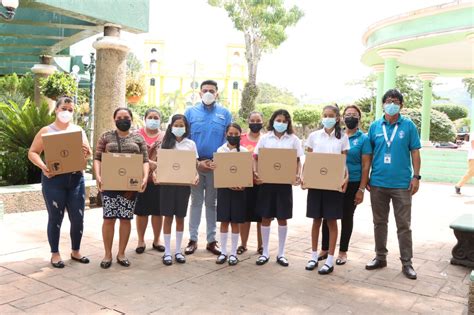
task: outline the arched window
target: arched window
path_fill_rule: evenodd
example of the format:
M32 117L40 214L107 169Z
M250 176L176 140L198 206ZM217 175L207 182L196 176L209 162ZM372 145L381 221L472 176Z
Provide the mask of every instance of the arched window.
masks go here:
M150 86L155 86L155 78L151 78L150 82Z
M236 81L234 81L233 84L233 89L236 90L238 89L239 83Z

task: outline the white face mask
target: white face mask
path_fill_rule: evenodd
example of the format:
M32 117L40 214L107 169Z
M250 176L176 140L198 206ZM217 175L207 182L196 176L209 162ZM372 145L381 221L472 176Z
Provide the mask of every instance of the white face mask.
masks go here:
M57 115L58 119L63 123L69 123L73 117L73 113L68 111L61 111L57 113Z
M206 93L202 95L202 102L207 105L210 105L215 102L216 98L215 95L209 92L206 92Z

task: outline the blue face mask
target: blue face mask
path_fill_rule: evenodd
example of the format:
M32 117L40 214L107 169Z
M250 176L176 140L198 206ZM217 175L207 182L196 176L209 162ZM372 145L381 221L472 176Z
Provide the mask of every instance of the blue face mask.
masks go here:
M178 136L178 138L183 136L185 132L185 127L172 127L171 133L172 132L177 138Z
M158 120L152 119L146 119L145 124L148 129L154 130L159 129L161 123L159 119Z
M400 105L396 104L392 102L392 103L385 104L384 108L385 112L386 113L390 116L393 116L399 113L400 109Z
M322 123L324 127L324 128L329 129L333 128L335 126L336 122L336 118L332 117L326 117L322 119Z
M275 121L273 124L273 127L277 132L282 133L286 131L288 126L288 123L283 123Z

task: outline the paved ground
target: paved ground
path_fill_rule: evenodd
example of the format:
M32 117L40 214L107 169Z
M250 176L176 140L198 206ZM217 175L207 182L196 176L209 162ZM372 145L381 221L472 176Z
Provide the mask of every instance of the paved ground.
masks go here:
M305 192L295 188L294 219L290 221L287 252L291 265L286 269L274 263L277 244L276 226L273 226L271 244L272 262L260 267L255 265L256 254L254 245L235 267L219 266L214 263L215 257L203 250L203 241L196 254L189 256L186 264L167 267L161 263L161 253L149 249L142 255L135 254L136 234L134 229L127 254L132 264L128 269L115 264L108 270L103 270L98 266L102 257L101 224L101 209L87 210L82 251L92 259L91 265L83 265L66 260L66 268L59 270L50 267L47 240L45 231L47 216L45 211L5 215L0 228L0 314L15 313L128 313L132 314L151 313L317 313L335 314L428 313L467 314L467 300L470 269L449 265L450 251L455 242L449 223L459 215L474 210L474 186L466 187L462 196L454 196L452 186L424 183L414 202L413 214L414 264L418 274L418 281L408 280L401 274L396 233L392 215L390 224L388 268L375 271L366 271L363 265L373 257L373 234L368 196L356 212L355 229L350 248L348 264L336 268L331 276L323 276L303 270L310 253L310 221L305 218ZM61 244L64 260L69 254L68 223L65 219ZM148 232L148 247L151 248L151 236Z

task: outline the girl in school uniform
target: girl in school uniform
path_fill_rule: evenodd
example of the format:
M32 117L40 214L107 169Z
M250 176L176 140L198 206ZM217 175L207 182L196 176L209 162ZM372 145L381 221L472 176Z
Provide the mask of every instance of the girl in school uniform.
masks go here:
M164 218L163 232L165 245L165 252L162 259L164 264L168 266L173 264L173 260L171 254L171 231L173 220L173 215L176 219L176 230L175 261L182 264L186 262L185 256L181 253L181 248L184 226L184 218L186 217L190 193L190 186L168 185L162 185L160 191L160 213ZM163 149L189 150L195 152L197 160L198 155L196 145L193 141L188 138L190 128L187 120L185 116L180 114L175 114L172 118L170 123L167 128L161 147ZM199 178L197 174L193 184L197 185Z
M257 213L256 205L258 193L260 186L254 182L254 186L245 188L246 194L246 222L240 225L241 244L237 249L237 254L240 255L247 251L247 245L251 224L251 222L257 222L257 252L261 255L263 251L262 245L261 226L261 218ZM263 115L259 112L251 112L248 120L250 132L242 134L240 143L242 147L245 147L249 152L253 152L261 136L261 131L263 127Z
M263 265L267 263L269 259L269 247L270 225L273 218L277 218L278 224L279 248L276 260L279 265L287 267L290 264L284 254L285 243L287 235L287 220L292 218L293 199L292 198L292 184L262 184L257 199L257 209L262 218L262 224L261 228L263 249L263 253L257 258L256 265ZM281 109L274 112L271 117L267 129L269 132L261 137L254 151L254 176L257 182L261 183L258 173L258 159L259 149L264 148L274 148L295 149L297 153L297 167L295 171L295 185L299 185L301 167L300 158L304 153L300 140L293 132L291 117L287 110Z
M228 260L229 265L236 265L239 261L237 257L237 249L239 238L239 225L245 222L246 218L246 193L244 188L237 187L233 188L219 188L217 194L217 221L221 222L220 231L221 254L217 257L216 264L223 264ZM237 123L232 123L226 127L226 143L217 149L217 153L228 152L249 152L246 148L240 146L241 135L242 131L241 127ZM227 246L229 223L231 226L232 233L231 240L231 248L230 255L227 254ZM219 167L215 163L211 163L213 168Z
M307 197L307 217L313 218L312 231L312 255L306 266L306 270L314 270L318 265L318 253L317 249L319 233L322 219L326 219L329 230L329 252L325 263L323 267L319 269L318 274L330 274L334 268L334 255L338 233L337 220L342 218L343 212L344 193L347 187L348 181L348 174L346 169L345 177L341 187L342 192L318 189L309 189ZM307 143L307 151L319 153L347 154L349 147L349 143L347 135L343 134L340 125L340 112L337 106L330 105L323 108L322 129L312 132L308 138Z

